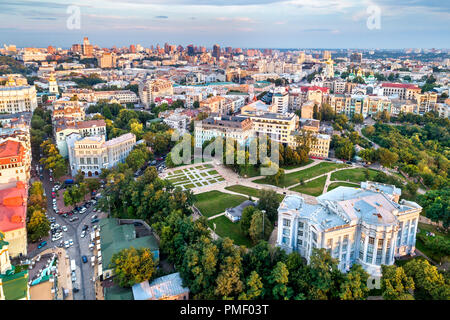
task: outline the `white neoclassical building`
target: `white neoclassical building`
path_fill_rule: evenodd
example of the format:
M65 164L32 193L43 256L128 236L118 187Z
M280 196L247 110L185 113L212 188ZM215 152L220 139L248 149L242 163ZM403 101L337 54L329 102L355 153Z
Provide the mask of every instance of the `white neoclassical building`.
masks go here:
M354 262L360 264L371 276L381 276L381 265L392 265L395 257L406 255L414 252L419 215L422 209L417 203L404 200L399 201L401 190L394 186L371 182L362 182L360 188L344 187L339 187L318 197L317 204L307 204L301 196L289 195L285 197L278 210L278 226L277 245L289 252L297 251L309 262L313 248L324 248L329 251L332 257L339 259L339 267L341 271L348 271Z
M11 76L5 86L0 86L0 113L7 113L11 114L25 112L33 112L37 107L37 99L35 86L23 85L17 86L15 81Z

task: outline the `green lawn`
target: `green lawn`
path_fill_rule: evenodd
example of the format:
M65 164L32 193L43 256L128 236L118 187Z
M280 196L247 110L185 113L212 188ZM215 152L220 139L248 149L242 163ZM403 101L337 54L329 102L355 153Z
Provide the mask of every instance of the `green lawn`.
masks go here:
M215 190L210 192L201 193L196 195L196 200L194 204L200 211L204 216L209 217L224 212L228 208L234 207L240 204L247 199L247 197L236 195L224 193Z
M306 194L313 196L318 196L322 194L323 190L326 180L327 176L323 176L323 177L318 178L308 182L303 185L299 185L291 189L290 190Z
M332 181L344 181L353 182L357 183L369 180L369 181L373 179L377 174L378 172L377 170L361 168L357 168L353 169L343 170L336 172L332 173L331 178ZM367 179L365 173L368 169L369 175Z
M307 165L312 163L313 161L312 159L308 159L308 160L305 164L297 165L291 165L283 166L280 168L287 170L289 170L303 167Z
M257 168L253 166L249 166L249 167L241 169L239 173L240 176L247 178L255 177L260 175L260 168Z
M431 250L427 247L426 248L424 244L417 236L416 241L416 245L417 249L421 251L423 253L428 257L438 263L446 256L445 254ZM437 231L436 227L428 224L420 223L419 221L418 228L421 231L416 234L421 234L426 235L426 232L432 232L439 236L445 237L444 238L448 241L450 241L449 236L449 235L442 232Z
M310 168L287 174L285 176L279 184L280 187L287 187L299 183L301 179L306 180L310 179L315 177L329 172L337 168L344 168L349 165L343 164L339 164L327 162L322 162ZM255 183L266 184L270 184L267 178L262 178L264 179L259 179L254 181Z
M239 185L232 185L234 186L225 187L225 189L238 193L239 193L254 197L259 198L259 189L257 189L245 186ZM279 200L281 203L282 199L283 201L284 195L278 194Z
M336 183L331 183L328 187L327 192L332 190L340 186L351 187L360 187L358 186L360 185L351 183L343 182L334 182Z
M227 237L233 240L235 245L243 245L247 247L251 247L252 243L250 239L245 236L242 232L240 226L240 222L232 223L228 218L224 216L219 217L212 220L208 220L208 224L211 229L214 230L214 224L216 224L216 231L215 229L216 234L223 238Z
M208 174L212 175L216 175L219 173L215 170L210 170L212 171L208 171Z

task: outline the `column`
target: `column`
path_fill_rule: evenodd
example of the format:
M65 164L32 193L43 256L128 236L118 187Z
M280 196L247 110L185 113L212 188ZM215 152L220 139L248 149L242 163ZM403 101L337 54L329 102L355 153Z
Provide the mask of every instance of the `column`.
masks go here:
M371 264L375 264L376 263L376 259L378 247L378 240L377 235L375 235L373 248L372 259Z
M366 235L365 237L364 248L362 262L365 262L366 260L367 251L369 238L369 235Z
M386 256L387 244L388 241L387 234L386 232L384 235L383 247L382 251L382 255L381 264L387 264L389 263L385 261ZM391 242L391 248L392 246L392 240Z

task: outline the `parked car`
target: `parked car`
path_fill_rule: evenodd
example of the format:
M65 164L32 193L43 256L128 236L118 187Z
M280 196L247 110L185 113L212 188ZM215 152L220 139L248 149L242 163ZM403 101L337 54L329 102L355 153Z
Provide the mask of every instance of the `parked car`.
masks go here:
M79 213L81 214L85 213L87 209L86 208L82 208Z
M65 240L67 241L64 241L64 246L65 248L69 248L70 246L70 245L69 241Z
M70 239L69 242L70 246L73 246L74 243L72 239Z
M44 241L42 242L38 245L38 249L40 249L44 247L44 246L48 244L46 243L48 242Z
M88 261L87 257L86 256L82 256L82 259L83 263L87 263Z
M83 230L81 233L80 237L83 238L85 237L86 233L87 232Z
M99 222L99 221L98 217L97 219L92 219L91 222L93 224Z
M62 229L65 233L66 232L68 231L68 228L65 226L63 226Z

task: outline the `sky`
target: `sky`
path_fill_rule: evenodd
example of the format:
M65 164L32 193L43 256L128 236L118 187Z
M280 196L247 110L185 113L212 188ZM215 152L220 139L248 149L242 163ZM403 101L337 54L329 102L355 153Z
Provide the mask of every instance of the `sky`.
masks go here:
M368 48L376 49L415 48L450 48L450 1L446 0L260 0L67 0L0 0L0 44L14 44L20 47L46 47L50 45L68 49L72 44L81 43L84 36L88 36L91 43L100 47L125 46L140 44L145 47L158 44L163 46L165 42L185 46L189 44L200 45L210 48L216 43L223 47L260 48Z

